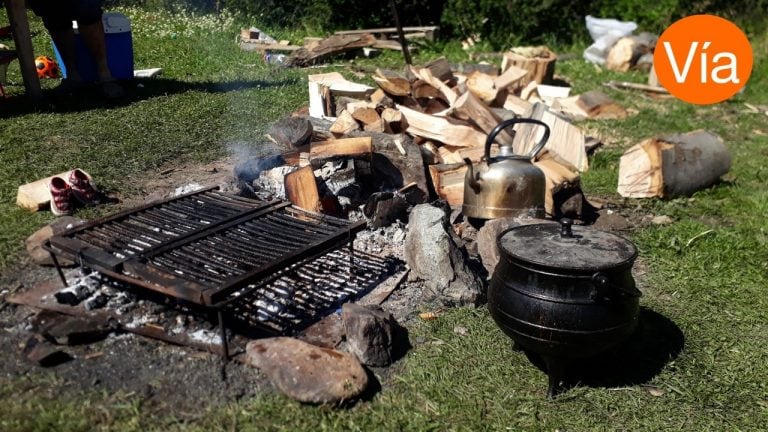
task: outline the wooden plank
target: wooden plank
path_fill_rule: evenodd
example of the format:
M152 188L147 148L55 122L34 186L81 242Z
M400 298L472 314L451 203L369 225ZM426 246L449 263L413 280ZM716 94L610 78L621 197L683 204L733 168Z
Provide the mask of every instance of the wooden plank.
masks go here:
M18 187L16 203L21 208L34 212L48 207L50 203L50 196L49 185L53 177L61 177L66 181L69 175L69 171L61 173L31 182Z
M301 46L291 45L285 45L277 43L267 43L254 41L242 40L239 42L239 46L242 51L250 52L259 51L257 52L274 51L292 52L302 48Z
M400 105L396 106L403 114L408 125L407 132L412 135L419 136L432 140L460 147L469 147L484 146L486 135L470 126L466 123L459 120L431 115L418 112Z
M321 41L315 46L311 50L303 47L293 52L286 62L287 66L295 66L302 67L311 65L331 56L355 49L372 46L376 41L372 34L361 34L359 35L334 35Z
M347 30L335 31L334 34L344 35L357 34L367 33L376 34L393 33L397 33L397 27L387 27L385 28L362 29L354 30ZM402 28L404 32L424 32L435 31L440 28L437 26L406 26Z
M372 156L372 141L371 137L354 137L350 138L346 138L316 142L310 145L309 156L310 163L314 166L318 166L330 159L341 157L350 158L361 158L370 161Z
M429 165L429 172L435 192L441 198L445 200L452 206L459 206L463 205L464 182L467 169L466 163L452 164Z
M9 22L11 28L20 66L21 73L25 88L26 95L36 102L42 100L42 92L40 83L35 65L32 41L30 34L26 8L24 0L5 0L5 5Z
M319 212L321 208L319 195L313 170L311 166L306 166L288 174L284 178L285 189L287 199L296 206L308 211Z

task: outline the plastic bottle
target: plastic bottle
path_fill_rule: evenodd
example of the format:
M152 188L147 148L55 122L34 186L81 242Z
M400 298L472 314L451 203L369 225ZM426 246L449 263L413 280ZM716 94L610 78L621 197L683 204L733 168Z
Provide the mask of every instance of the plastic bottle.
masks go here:
M286 58L285 54L276 54L268 52L266 52L264 56L265 63L270 64L277 64L275 65L283 64Z

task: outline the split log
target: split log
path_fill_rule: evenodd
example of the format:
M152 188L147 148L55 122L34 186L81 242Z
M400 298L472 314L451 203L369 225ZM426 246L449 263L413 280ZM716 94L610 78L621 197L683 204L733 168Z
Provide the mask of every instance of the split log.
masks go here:
M663 87L638 83L619 81L612 80L603 84L605 86L620 89L624 89L639 90L654 93L669 94L669 91Z
M433 87L439 90L442 95L444 100L450 105L452 105L458 97L457 93L438 77L434 76L431 70L426 68L412 68L412 73L421 80Z
M374 91L370 96L371 101L376 107L389 108L394 108L394 103L393 99L386 94L380 87Z
M412 86L412 91L413 97L418 99L422 98L426 99L433 98L445 99L445 98L441 91L430 84L423 80L419 79L414 82Z
M411 191L407 195L411 201L419 203L425 202L428 196L428 188L420 146L416 145L411 137L405 134L393 134L362 132L353 132L351 136L361 138L366 137L372 141L373 151L373 176L379 190L390 190L403 188L407 184L415 183L418 193Z
M621 196L634 198L657 197L668 198L679 196L685 196L716 183L721 176L729 171L731 164L731 156L720 137L708 131L699 130L683 134L678 134L645 140L629 149L620 159L618 191Z
M356 120L360 122L364 126L369 125L380 121L381 120L380 116L376 110L372 108L358 108L351 112L352 117Z
M532 105L530 102L512 94L508 94L502 107L513 112L519 116L523 115L531 109Z
M351 138L347 138L315 142L310 145L309 156L309 160L313 167L318 167L329 160L341 157L350 158L356 158L371 161L372 149L372 141L370 137L355 137Z
M506 71L509 67L514 66L527 70L528 74L520 80L520 85L525 87L529 82L534 81L540 84L545 84L552 81L557 57L554 52L545 47L517 47L505 53L502 59L502 71Z
M467 83L468 90L488 105L493 105L499 96L499 89L495 87L494 77L480 72L474 72L468 76Z
M287 199L296 206L309 211L315 212L319 212L321 208L320 200L317 186L313 170L310 166L306 166L288 174L284 178L285 189Z
M309 112L310 116L320 118L326 116L336 116L332 109L336 107L332 99L332 95L350 97L358 99L365 99L373 92L373 88L366 85L352 82L347 80L338 72L331 72L333 73L308 75Z
M445 200L450 206L462 206L463 202L464 184L467 167L465 163L459 164L451 164L429 165L429 171L435 193L441 198Z
M313 131L312 124L306 119L298 117L283 117L268 127L267 136L277 143L289 148L301 147L309 143Z
M338 116L335 122L330 126L330 131L333 135L337 137L341 137L350 133L356 130L360 130L360 126L349 111L346 110L341 112Z
M404 124L404 120L403 116L401 112L395 109L387 108L382 111L381 115L381 119L383 123L384 128L384 132L397 134L403 132L405 128Z
M403 106L398 105L397 108L401 111L407 122L407 132L412 135L460 147L467 147L484 146L486 135L476 130L464 122L454 119L447 118L421 113Z
M561 117L550 111L544 103L536 103L524 117L540 120L550 126L550 136L544 148L550 152L557 161L571 168L582 172L588 170L588 160L584 146L585 140L584 134L580 129ZM515 125L516 132L514 148L516 154L528 154L543 135L544 131L542 127L529 124Z
M653 51L656 43L657 37L649 33L643 33L639 35L632 35L623 37L616 41L609 51L606 58L605 67L610 70L619 71L627 71L635 67L641 57Z
M598 90L594 90L582 94L576 99L576 104L587 113L587 116L592 119L618 119L625 118L628 113L622 106L615 102L604 93Z
M374 45L377 41L372 34L361 34L359 35L334 35L321 41L310 50L306 48L302 48L295 51L290 55L286 61L287 66L302 67L309 66L318 62L330 56L339 54L348 51Z
M554 193L573 184L578 184L579 176L567 167L557 162L551 154L546 153L538 160L534 162L535 166L542 170L546 178L545 207L546 214L552 215L556 214L554 198Z
M445 57L440 57L425 64L422 68L429 70L432 76L444 82L451 80L453 77L453 73L450 64Z
M407 96L411 94L411 83L406 77L396 72L387 70L377 69L376 74L372 77L379 87L387 93L396 96Z
M484 104L471 92L467 92L458 98L452 109L454 115L463 120L469 121L477 125L479 129L488 134L502 121L499 117ZM511 127L510 130L502 130L496 137L496 141L502 144L513 145L514 137L511 133Z
M41 179L22 185L18 187L16 203L21 208L34 212L46 208L50 203L50 197L49 185L53 177L59 177L65 179L69 176L69 171Z
M520 68L511 64L503 73L494 79L494 84L497 89L501 89L508 88L513 85L515 86L510 90L514 90L519 87L520 87L519 83L523 80L522 79L528 75L528 70Z
M422 98L417 100L421 106L424 113L439 116L445 116L450 107L447 102L441 99L435 98Z

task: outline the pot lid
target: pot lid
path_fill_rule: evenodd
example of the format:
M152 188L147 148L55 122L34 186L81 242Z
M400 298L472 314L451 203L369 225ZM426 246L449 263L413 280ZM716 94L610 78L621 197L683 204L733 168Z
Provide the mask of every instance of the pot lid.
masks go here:
M498 239L499 250L510 256L513 260L554 269L578 270L603 270L627 264L631 265L637 255L637 250L632 242L620 236L611 233L579 226L572 226L571 219L563 218L560 224L554 223L537 224L515 227L503 232Z

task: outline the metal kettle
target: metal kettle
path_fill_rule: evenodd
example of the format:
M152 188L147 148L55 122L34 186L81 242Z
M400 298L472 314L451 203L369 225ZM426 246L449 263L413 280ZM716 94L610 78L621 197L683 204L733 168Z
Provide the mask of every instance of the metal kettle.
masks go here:
M464 217L480 219L491 219L521 216L544 217L545 187L546 178L543 172L532 163L532 159L542 150L550 135L550 128L544 122L534 119L516 118L502 122L491 131L486 141L484 156L475 167L468 158L463 159L468 167L465 177L463 207ZM528 155L515 155L511 145L500 144L498 156L490 157L491 146L496 136L501 130L519 123L530 123L544 127L544 134Z

